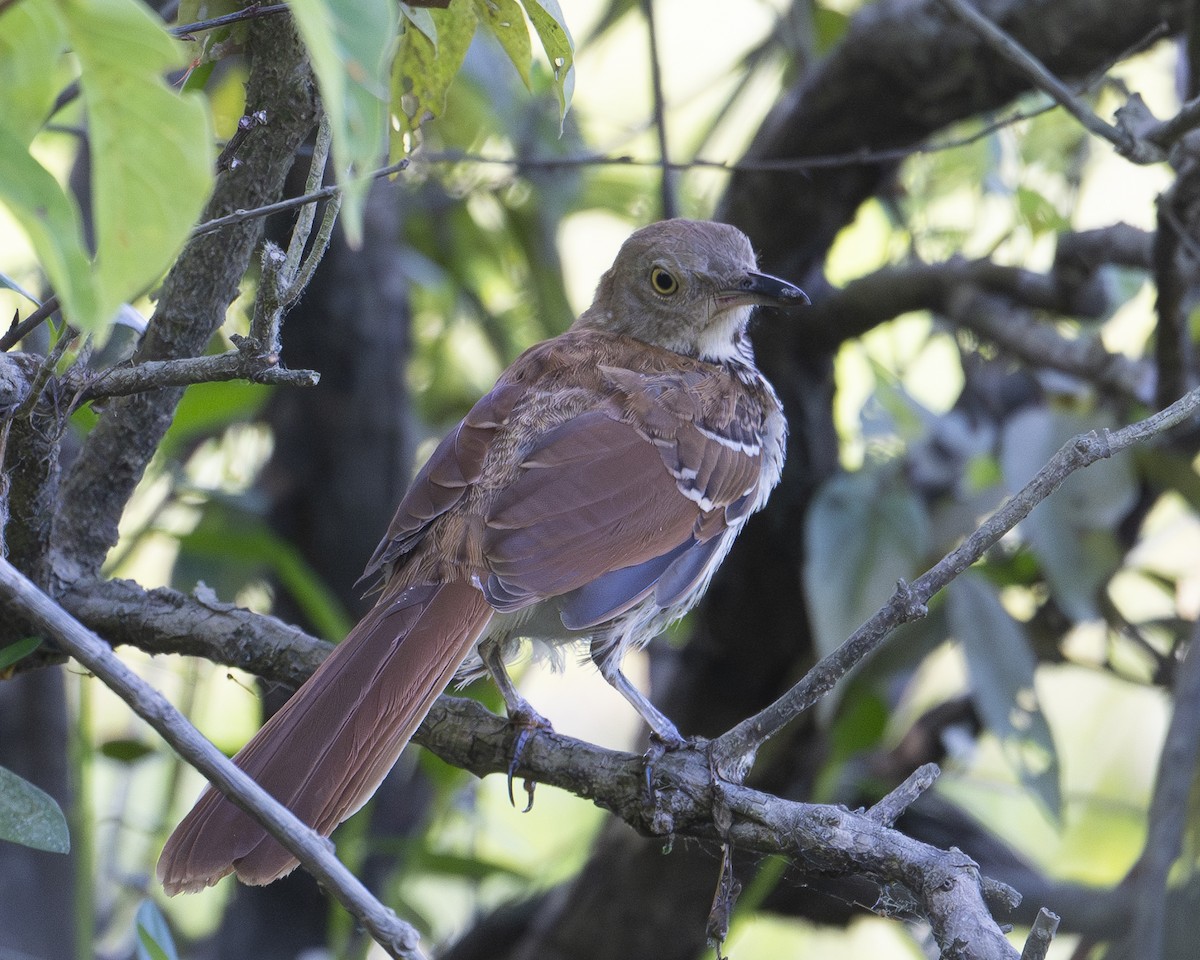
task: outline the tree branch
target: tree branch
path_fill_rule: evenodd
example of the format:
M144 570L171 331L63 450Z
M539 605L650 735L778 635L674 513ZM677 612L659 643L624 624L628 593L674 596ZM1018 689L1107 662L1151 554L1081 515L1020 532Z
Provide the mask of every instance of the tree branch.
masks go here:
M191 34L214 29L246 21L288 12L288 4L265 5L260 3L252 3L243 9L209 19L168 27L169 32L176 37L187 38Z
M704 748L691 747L666 754L655 761L653 802L646 803L644 758L607 750L541 729L526 741L516 773L591 799L649 836L687 836L733 844L741 849L783 854L825 875L865 875L885 884L901 884L912 893L943 943L959 942L961 958L1016 958L1017 954L1004 938L986 908L982 882L975 863L957 851L946 852L904 836L865 813L832 806L796 803L738 785L714 782ZM447 761L481 776L507 771L518 731L474 701L444 698L419 730L417 740Z
M1190 420L1200 411L1200 389L1195 389L1161 412L1118 430L1080 434L1063 445L1030 482L999 508L959 546L910 585L901 580L889 601L836 650L819 661L799 683L772 704L719 737L714 744L714 759L722 775L738 783L749 769L760 745L820 699L852 668L880 646L897 626L926 615L928 599L956 578L1061 485L1071 473Z
M1169 871L1180 854L1189 816L1189 798L1198 761L1197 745L1200 741L1200 623L1196 624L1191 634L1174 689L1174 709L1162 751L1148 817L1148 834L1143 852L1122 885L1135 907L1126 938L1128 954L1156 960L1164 957Z
M1032 368L1052 369L1075 376L1102 389L1146 405L1154 404L1156 372L1149 363L1109 352L1099 337L1085 334L1073 339L1061 335L1047 323L1039 322L1028 310L1015 306L1003 298L964 287L952 297L946 313L954 322L1002 348L1005 352L1023 361Z
M83 449L65 480L54 520L51 561L56 577L65 583L96 572L117 536L117 523L126 503L172 419L182 388L174 387L115 398L88 437ZM220 172L205 214L211 218L245 207L255 207L279 196L296 148L311 130L316 118L315 93L305 53L289 17L272 17L250 22L251 71L247 91L248 110L266 110L270 122L245 140L237 166ZM165 280L158 305L137 353L137 361L166 361L201 355L234 298L261 232L262 222L255 221L191 239Z
M1112 143L1120 154L1134 163L1145 164L1160 162L1167 158L1161 149L1134 136L1130 130L1107 123L1093 112L1074 92L1016 40L964 0L937 0L943 7L975 32L988 46L1029 78L1033 85L1050 96L1074 116L1090 132Z
M1083 256L1102 256L1103 236L1085 238L1048 274L997 264L989 260L952 260L935 264L913 263L879 269L821 297L795 322L806 343L830 349L906 312L923 308L941 313L1033 365L1061 370L1143 403L1153 402L1154 374L1147 364L1107 351L1097 337L1067 338L1029 316L1028 308L1085 317L1099 317L1109 306L1101 285L1093 282L1094 268L1083 267ZM1113 254L1131 257L1137 252L1131 248L1136 239L1150 240L1144 233L1135 238L1122 231Z
M212 662L235 667L294 689L304 682L333 647L282 621L218 600L208 588L199 585L191 596L164 587L148 591L132 581L91 579L73 582L61 593L60 602L74 617L115 644L127 644L153 654L177 654L202 658Z
M53 638L127 703L134 712L152 726L176 751L242 808L253 816L315 876L366 928L391 957L415 960L420 957L418 932L378 902L337 858L330 843L300 821L209 742L157 691L121 662L104 642L74 619L5 560L0 560L0 599Z
M181 387L201 383L246 380L264 384L281 384L304 387L316 386L321 376L313 370L290 370L279 365L279 355L263 353L257 340L239 337L235 341L238 348L219 355L161 361L147 361L114 367L98 372L74 368L61 380L68 392L74 391L76 405L103 398L128 396L168 387Z

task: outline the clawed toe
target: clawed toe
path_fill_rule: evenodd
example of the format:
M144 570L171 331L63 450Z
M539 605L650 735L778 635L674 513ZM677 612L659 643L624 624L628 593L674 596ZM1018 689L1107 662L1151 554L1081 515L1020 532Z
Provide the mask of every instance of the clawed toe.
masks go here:
M649 739L649 747L643 756L644 770L644 782L645 800L648 805L654 802L654 791L653 782L655 765L665 755L679 750L696 747L705 742L702 738L684 738L677 733L672 737L665 736L659 732L651 732Z
M518 728L517 736L514 742L512 755L507 771L507 786L510 803L515 809L516 805L513 785L513 781L525 748L534 733L540 730L553 731L552 724L526 704L522 708L510 714L509 720L512 725ZM531 779L526 779L524 785L527 795L527 803L521 812L528 812L532 809L536 783Z

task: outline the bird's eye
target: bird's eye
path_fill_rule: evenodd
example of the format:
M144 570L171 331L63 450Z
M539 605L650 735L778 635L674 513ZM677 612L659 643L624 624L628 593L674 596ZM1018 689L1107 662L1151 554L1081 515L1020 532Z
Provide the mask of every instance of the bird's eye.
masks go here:
M650 281L655 292L661 295L670 296L677 292L679 285L675 277L664 268L655 266L650 272Z

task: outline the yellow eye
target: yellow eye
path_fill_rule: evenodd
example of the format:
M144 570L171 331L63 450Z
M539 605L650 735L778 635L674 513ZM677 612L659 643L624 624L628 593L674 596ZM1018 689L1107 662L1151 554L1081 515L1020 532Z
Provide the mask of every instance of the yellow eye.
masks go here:
M651 269L650 278L651 284L656 293L666 296L674 295L679 288L678 282L672 274L663 268L657 266Z

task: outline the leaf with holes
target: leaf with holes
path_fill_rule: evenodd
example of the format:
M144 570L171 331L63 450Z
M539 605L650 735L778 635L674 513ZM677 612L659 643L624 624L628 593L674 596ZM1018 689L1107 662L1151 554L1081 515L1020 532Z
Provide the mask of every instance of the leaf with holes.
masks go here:
M527 90L531 88L530 72L532 55L532 47L523 11L517 0L476 0L475 4L480 23L487 27L496 38L516 69Z
M392 99L397 125L391 151L393 159L407 152L404 137L418 131L423 123L444 113L448 91L463 62L478 22L476 7L470 3L457 3L446 10L427 10L434 30L419 29L410 23L406 25L392 69Z
M560 105L560 133L573 97L574 81L574 46L560 7L557 0L520 0L541 42L553 72L555 91Z

